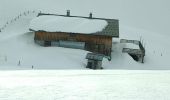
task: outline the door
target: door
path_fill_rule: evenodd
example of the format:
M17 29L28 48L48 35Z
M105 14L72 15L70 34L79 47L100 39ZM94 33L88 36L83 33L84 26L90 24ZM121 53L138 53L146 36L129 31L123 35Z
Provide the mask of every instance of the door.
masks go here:
M44 46L49 47L47 46L51 46L51 41L44 41Z

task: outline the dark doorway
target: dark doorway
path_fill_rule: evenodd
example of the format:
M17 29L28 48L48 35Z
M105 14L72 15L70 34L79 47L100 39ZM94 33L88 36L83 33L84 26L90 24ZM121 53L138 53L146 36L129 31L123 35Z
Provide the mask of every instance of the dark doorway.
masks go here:
M87 67L88 68L92 69L92 62L88 62Z
M51 46L51 41L44 41L44 46L46 47Z

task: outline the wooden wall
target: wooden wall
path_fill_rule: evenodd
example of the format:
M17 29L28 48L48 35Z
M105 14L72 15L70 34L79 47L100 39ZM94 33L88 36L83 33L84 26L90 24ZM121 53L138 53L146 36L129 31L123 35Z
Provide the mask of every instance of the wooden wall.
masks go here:
M37 31L39 32L35 32L35 36L34 38L35 40L50 41L57 41L61 40L72 41L85 42L85 49L92 52L101 53L106 55L109 56L111 55L112 41L112 37L108 36L95 35L89 34L84 34L72 33L56 32L43 32Z

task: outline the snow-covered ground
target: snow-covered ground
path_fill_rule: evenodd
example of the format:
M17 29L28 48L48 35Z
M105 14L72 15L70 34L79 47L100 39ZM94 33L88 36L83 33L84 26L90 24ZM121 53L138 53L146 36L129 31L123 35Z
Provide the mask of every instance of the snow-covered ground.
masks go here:
M38 12L34 12L36 13L29 13L29 14L25 16L25 15L22 16L18 19L10 24L7 25L5 29L1 31L0 38L1 51L0 54L0 69L28 69L32 68L33 65L35 69L85 69L87 62L88 61L84 58L88 52L83 50L66 48L58 47L43 47L38 45L34 43L34 33L29 32L29 24L32 19L36 17ZM119 39L113 38L113 44L112 61L108 61L107 59L104 59L103 64L104 69L157 69L155 70L162 69L170 69L170 65L168 59L170 55L170 50L169 37L160 34L147 31L135 28L131 28L127 26L121 25L120 26L120 37ZM128 45L130 44L121 44L120 41L121 38L129 39L133 39L140 40L141 36L144 43L146 50L145 63L143 64L134 61L128 54L124 53L122 53L122 49L130 46L136 48L135 44ZM141 33L136 33L139 32Z
M11 0L0 0L0 28L4 28L0 34L0 100L76 100L114 100L112 99L122 100L126 99L131 100L166 100L170 99L169 93L170 91L170 71L169 73L170 65L169 61L170 53L170 33L169 29L170 23L170 13L169 15L170 7L170 0L128 0L124 1L120 0L74 0L70 1L66 0L16 0L12 2ZM93 12L93 17L98 17L118 19L120 20L120 38L118 39L113 38L113 44L112 61L108 62L107 58L103 60L103 67L107 70L97 71L89 70L85 68L87 61L85 57L88 51L67 48L53 47L42 47L34 43L34 34L29 31L29 24L32 19L36 17L38 12L52 13L65 14L67 9L71 9L71 15L88 16L89 12ZM122 48L129 46L125 44L120 44L119 39L135 39L140 40L141 36L146 49L145 63L143 64L136 62L127 54L122 52Z
M77 70L67 71L59 70L61 71L49 70L23 70L19 71L0 71L0 99L3 100L169 100L170 84L170 71L140 71L142 70L128 71L119 70L111 71L92 71L88 70L84 71Z

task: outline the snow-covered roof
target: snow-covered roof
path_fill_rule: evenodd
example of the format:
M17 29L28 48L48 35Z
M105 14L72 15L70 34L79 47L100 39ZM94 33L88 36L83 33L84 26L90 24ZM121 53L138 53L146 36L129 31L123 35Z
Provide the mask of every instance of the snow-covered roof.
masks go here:
M41 30L49 32L66 32L77 33L81 33L86 34L99 32L103 30L108 24L107 21L103 20L96 19L92 19L82 18L74 17L58 16L46 15L41 16L37 17L30 22L30 29L32 29L36 31Z

